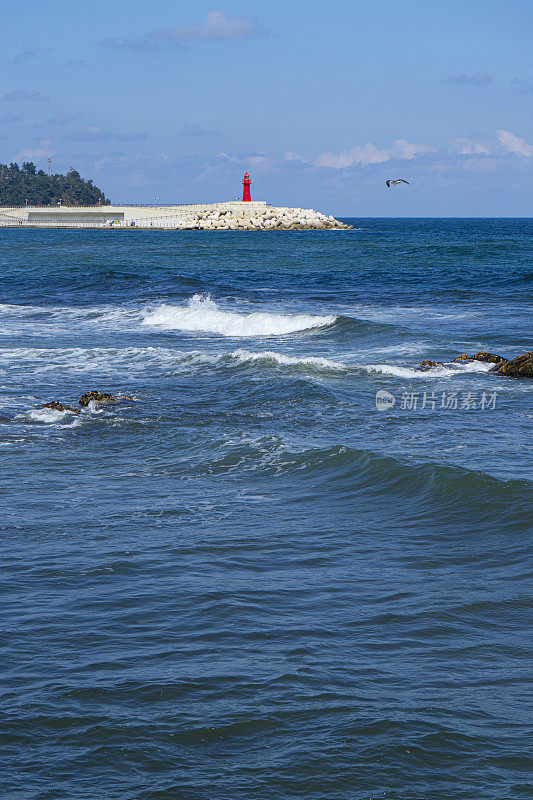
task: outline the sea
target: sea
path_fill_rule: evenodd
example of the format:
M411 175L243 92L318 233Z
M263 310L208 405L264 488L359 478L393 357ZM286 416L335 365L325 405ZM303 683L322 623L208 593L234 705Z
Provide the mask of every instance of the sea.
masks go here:
M532 797L528 696L531 606L532 461L531 452L533 381L498 376L482 361L454 361L461 354L485 350L510 359L532 349L532 219L365 219L347 219L353 230L268 232L0 229L0 517L1 609L0 771L3 797L15 800L512 800ZM111 393L117 402L79 407L78 400L88 389ZM41 408L54 400L81 412ZM426 358L438 363L425 372L416 368Z

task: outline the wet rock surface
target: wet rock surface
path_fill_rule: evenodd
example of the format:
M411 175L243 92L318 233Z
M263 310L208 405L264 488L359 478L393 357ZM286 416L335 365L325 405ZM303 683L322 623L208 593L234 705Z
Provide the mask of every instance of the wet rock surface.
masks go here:
M480 351L471 355L464 353L455 358L451 363L468 363L474 361L495 365L488 370L488 372L511 377L526 378L533 378L533 351L528 352L512 359L507 359L499 355L485 351ZM427 359L419 363L416 369L422 372L429 371L435 368L446 366L441 362Z
M501 363L506 361L506 359L496 354L490 353L486 351L480 351L472 355L464 353L457 357L454 361L477 361L485 363L492 363L496 364Z
M494 372L500 375L512 377L525 378L533 378L533 351L530 351L513 359L505 361L491 368L490 372Z
M76 414L81 414L80 410L67 405L65 405L57 401L52 401L47 403L40 407L44 409L50 409L58 411L67 411Z
M416 369L423 371L428 371L432 369L437 367L444 366L443 362L438 362L430 360L425 360L420 362Z
M99 404L114 403L118 403L122 401L132 401L133 397L125 396L116 397L109 393L104 393L94 389L86 392L79 400L79 404L82 408L87 408L91 402ZM38 407L40 409L47 409L64 412L72 413L78 415L82 413L80 409L58 401L51 401Z
M117 399L108 393L102 393L97 390L89 390L81 397L79 401L79 405L83 407L87 407L91 402L103 403L118 402Z

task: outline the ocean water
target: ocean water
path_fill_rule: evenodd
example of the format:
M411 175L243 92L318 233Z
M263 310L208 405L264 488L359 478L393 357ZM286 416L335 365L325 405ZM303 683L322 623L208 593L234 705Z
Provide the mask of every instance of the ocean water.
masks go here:
M532 224L530 220L360 220L349 231L255 233L146 231L0 230L0 511L2 595L0 762L3 796L16 799L197 800L501 800L532 797L528 755L528 545L531 540L531 434L533 383L491 375L485 363L454 364L459 353L488 350L510 358L531 349ZM88 388L113 393L121 402L73 414L38 408L52 399L73 405ZM414 368L426 358L443 363L425 374Z

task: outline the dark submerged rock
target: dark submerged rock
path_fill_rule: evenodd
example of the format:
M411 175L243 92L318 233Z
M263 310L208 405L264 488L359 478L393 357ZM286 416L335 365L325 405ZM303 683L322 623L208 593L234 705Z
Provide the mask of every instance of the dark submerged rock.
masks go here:
M486 351L480 351L473 355L469 355L464 353L457 357L454 361L472 361L474 360L486 363L492 363L497 364L502 363L506 361L506 359L496 354L490 353Z
M79 405L83 407L87 407L91 401L102 403L116 402L116 398L114 398L111 394L107 393L102 393L96 390L89 390L81 397L79 401Z
M52 401L47 403L40 407L44 409L49 408L58 411L67 411L76 414L81 414L80 410L63 404L57 401Z
M504 376L524 378L533 378L533 351L531 351L515 358L496 365L490 371Z
M416 369L422 371L428 371L436 367L443 366L445 365L441 362L438 362L430 360L421 361Z

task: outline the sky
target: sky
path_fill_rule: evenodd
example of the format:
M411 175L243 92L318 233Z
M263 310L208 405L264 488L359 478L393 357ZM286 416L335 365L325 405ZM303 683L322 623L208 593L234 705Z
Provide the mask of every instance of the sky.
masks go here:
M50 156L54 173L74 168L97 184L114 203L185 203L233 200L240 196L244 170L252 175L252 198L276 205L311 207L340 216L531 216L533 193L533 3L529 0L319 0L247 0L75 0L19 0L2 4L0 63L0 163L33 161L44 170ZM403 178L411 183L386 189L386 179Z

